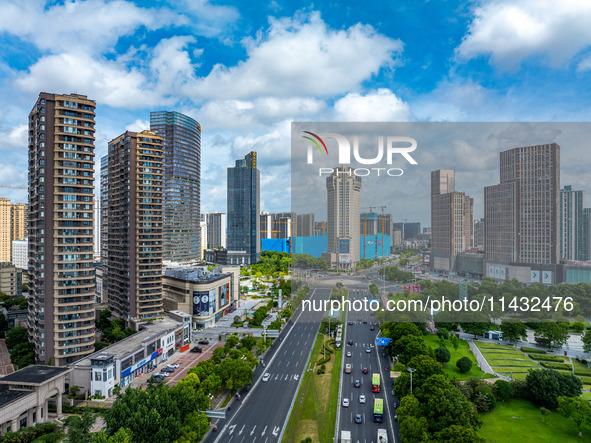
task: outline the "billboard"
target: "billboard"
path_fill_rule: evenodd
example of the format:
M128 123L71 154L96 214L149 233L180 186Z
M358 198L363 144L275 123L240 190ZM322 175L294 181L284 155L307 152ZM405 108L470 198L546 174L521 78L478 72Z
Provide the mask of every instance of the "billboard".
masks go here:
M340 254L349 254L350 252L350 241L347 237L346 239L340 238L342 239L338 239L339 253Z
M230 303L230 287L229 283L227 283L222 285L218 288L218 292L219 296L218 299L218 303L220 307L224 306Z
M216 302L216 291L217 290L213 289L209 291L193 291L193 315L200 316L212 315L215 311Z
M542 283L545 284L552 284L552 271L543 271L541 272L542 276Z
M531 281L532 283L541 281L540 280L540 275L539 271L535 270L531 270Z

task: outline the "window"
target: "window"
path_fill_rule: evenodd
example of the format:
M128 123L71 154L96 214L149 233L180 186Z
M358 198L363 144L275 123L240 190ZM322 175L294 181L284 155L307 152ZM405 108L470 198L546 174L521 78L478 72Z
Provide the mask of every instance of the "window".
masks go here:
M101 381L102 375L101 377L101 372L95 372L95 380L97 381Z

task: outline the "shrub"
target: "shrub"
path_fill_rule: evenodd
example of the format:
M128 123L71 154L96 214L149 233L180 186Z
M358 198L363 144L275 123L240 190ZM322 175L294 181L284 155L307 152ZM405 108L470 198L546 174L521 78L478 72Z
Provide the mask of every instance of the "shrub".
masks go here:
M493 394L490 389L484 387L480 387L475 390L473 397L473 402L479 412L490 412L496 405L496 400Z
M591 385L591 377L580 377L580 378L583 383L583 384L587 385ZM575 372L576 374L576 371Z
M542 361L559 362L561 363L565 361L562 357L558 356L551 355L537 354L528 353L527 355L531 358L535 360Z
M531 353L545 354L547 353L546 351L535 348L527 347L521 347L522 352Z
M439 362L443 364L448 362L450 361L451 355L450 351L445 347L438 347L434 352L435 359Z
M575 369L575 373L576 375L585 376L591 376L591 370L589 369Z
M456 363L456 365L459 369L461 373L465 373L469 372L472 366L472 361L467 357L461 357Z
M513 386L509 382L501 380L497 380L493 386L493 393L495 394L496 398L502 401L508 400L514 398L514 391Z
M572 370L572 368L571 364L563 363L552 363L548 362L540 361L540 365L544 367L549 369L566 370Z

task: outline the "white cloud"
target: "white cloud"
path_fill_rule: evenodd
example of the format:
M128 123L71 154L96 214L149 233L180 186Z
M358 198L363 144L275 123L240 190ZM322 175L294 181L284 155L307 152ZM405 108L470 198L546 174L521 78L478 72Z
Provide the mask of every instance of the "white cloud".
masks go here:
M484 55L490 55L492 64L503 70L516 68L524 58L534 55L542 56L545 62L556 67L568 61L576 54L591 44L591 2L576 0L563 0L558 2L550 0L492 0L484 2L474 10L474 18L465 37L455 53L459 59L469 59Z
M50 91L69 93L74 92L82 93L95 100L100 104L104 104L115 107L135 108L152 106L156 104L172 104L170 100L165 100L158 94L144 87L146 80L143 74L134 68L128 69L110 61L97 59L84 55L61 54L42 57L38 62L30 67L28 73L23 73L14 82L19 89L29 92Z
M410 119L409 106L391 91L383 88L363 95L356 93L350 93L340 99L334 104L335 120L340 121L374 122L383 121L407 121Z
M39 49L55 53L66 52L87 52L98 53L111 48L121 36L132 35L141 25L150 30L164 27L174 23L179 24L188 23L187 18L163 9L158 10L141 8L130 2L119 0L114 1L102 0L68 1L61 5L48 6L46 1L38 0L21 1L17 0L3 2L0 20L0 30L18 36L35 44Z
M270 26L266 34L259 34L256 39L246 39L244 43L248 54L248 59L232 67L217 64L207 77L198 81L196 91L200 96L220 99L248 99L263 95L272 95L276 97L305 96L314 95L322 97L351 91L386 67L394 67L394 56L402 50L402 43L377 33L371 26L358 24L345 30L333 30L328 28L317 12L307 16L299 15L294 18L270 19Z
M578 72L583 72L591 70L591 55L589 55L585 57L578 63L576 70Z
M150 128L150 122L146 120L137 119L132 123L126 126L125 129L126 131L137 132L141 132L145 130L149 130Z

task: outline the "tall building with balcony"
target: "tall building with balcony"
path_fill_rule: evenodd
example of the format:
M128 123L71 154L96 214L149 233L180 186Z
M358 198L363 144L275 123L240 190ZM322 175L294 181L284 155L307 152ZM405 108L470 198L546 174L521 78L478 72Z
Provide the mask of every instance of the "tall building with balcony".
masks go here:
M585 261L589 259L588 254L588 246L585 233L585 217L583 209L584 197L584 191L580 190L573 190L572 186L566 185L560 192L560 258L566 260Z
M211 249L221 247L226 247L226 213L213 212L205 214L206 229L207 237L207 249Z
M26 227L28 219L28 209L24 203L14 203L11 207L11 241L20 240L27 237Z
M4 198L0 198L0 262L11 262L11 249L10 251L11 243L11 204L10 200Z
M107 226L108 234L106 258L103 262L103 290L107 293L109 309L117 316L124 319L132 327L163 314L162 295L162 213L163 151L162 138L150 130L139 133L127 131L110 142L108 148L108 185L107 199L108 211Z
M361 178L353 174L353 168L343 166L334 169L333 173L326 179L327 199L327 252L325 258L329 259L331 266L346 269L353 267L360 261L360 208Z
M100 241L99 253L101 256L101 261L106 260L107 256L108 230L108 164L108 154L101 158L100 181L100 202L101 206L100 217L100 232L99 243Z
M30 338L35 344L37 362L59 366L66 365L94 351L94 317L93 222L95 101L78 94L61 95L41 92L29 116L28 152L29 156L29 236L28 240L29 262L29 313L28 326Z
M162 250L163 260L184 263L195 261L201 259L200 206L200 190L201 126L197 121L183 114L172 111L159 111L150 113L150 129L163 139L163 174L162 195L163 227L162 231L163 241Z
M240 263L231 263L247 265L257 263L260 259L260 172L257 168L257 152L249 152L244 159L236 160L236 165L227 169L227 250L241 252Z
M485 187L484 197L486 226L485 233L485 261L511 262L530 264L559 264L560 248L559 210L560 184L560 146L553 143L549 144L514 148L500 153L500 184Z

